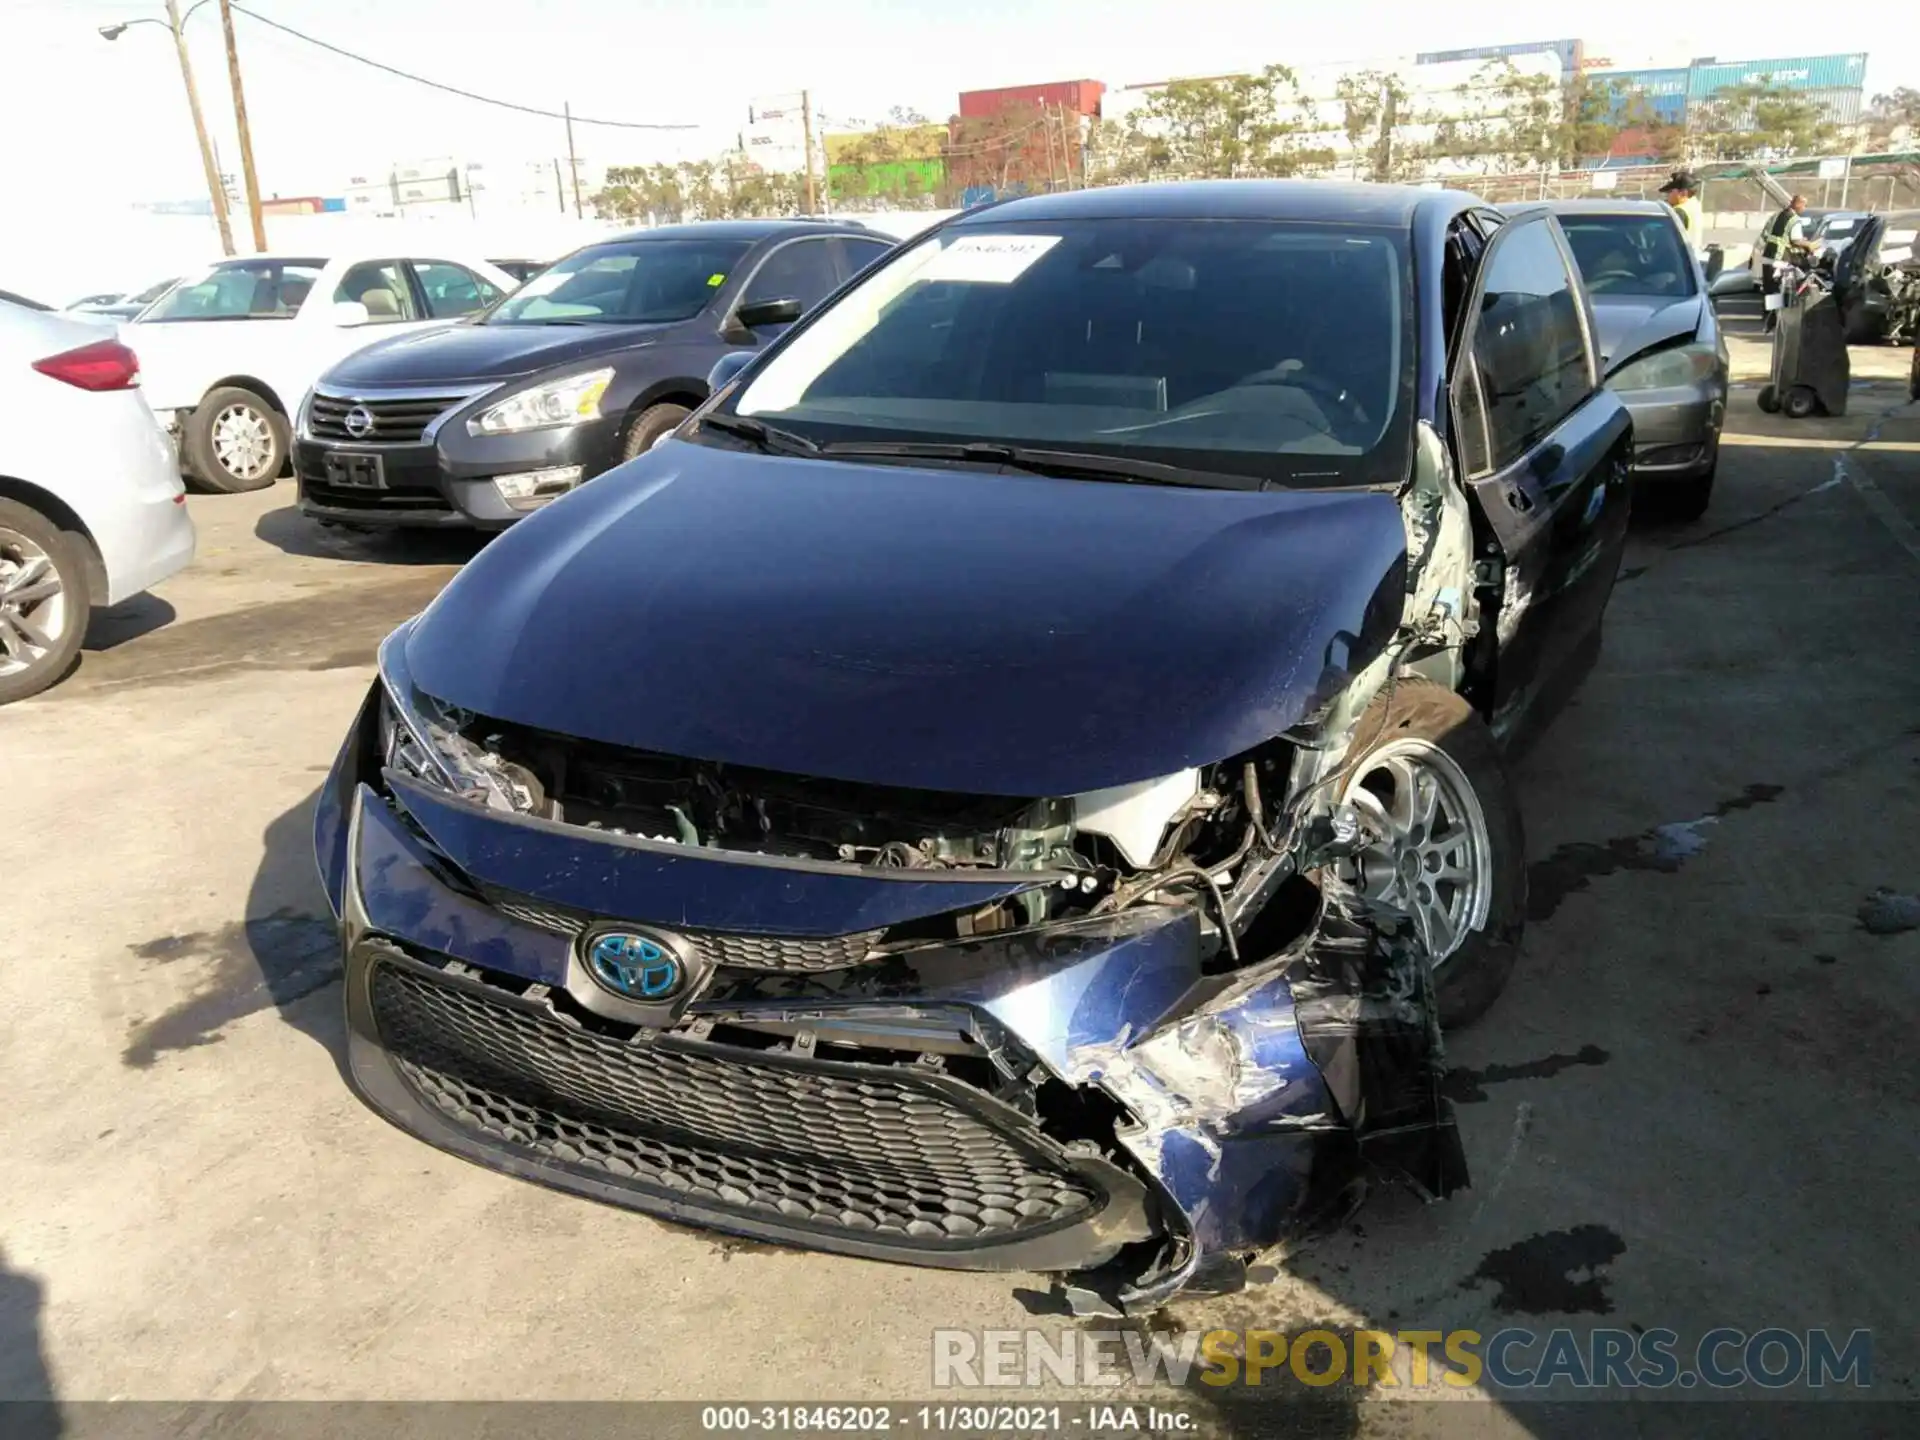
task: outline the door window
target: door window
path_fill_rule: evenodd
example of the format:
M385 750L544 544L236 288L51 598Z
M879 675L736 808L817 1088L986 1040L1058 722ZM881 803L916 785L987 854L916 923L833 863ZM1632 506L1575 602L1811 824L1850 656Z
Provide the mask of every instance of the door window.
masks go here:
M348 269L335 290L335 303L357 301L367 308L370 324L395 323L420 319L412 289L398 261L363 262Z
M464 266L445 261L427 260L413 262L413 270L425 300L429 316L438 319L456 318L486 308L501 296L499 289Z
M810 309L837 286L836 270L828 239L803 239L781 246L765 260L750 283L742 303L747 304L776 299L798 299L804 309Z
M882 241L842 236L838 242L841 253L841 273L843 280L858 274L888 254L893 247Z
M1508 228L1489 258L1475 325L1472 360L1477 392L1467 407L1481 410L1491 451L1490 468L1506 468L1533 448L1594 391L1594 373L1577 286L1549 222L1537 221ZM1474 387L1461 386L1463 400Z

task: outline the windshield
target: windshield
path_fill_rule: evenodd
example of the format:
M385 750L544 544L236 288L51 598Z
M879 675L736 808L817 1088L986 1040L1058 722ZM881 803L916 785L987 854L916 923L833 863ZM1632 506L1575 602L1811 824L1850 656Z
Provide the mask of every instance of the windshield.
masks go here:
M1590 293L1596 297L1623 296L1682 299L1695 293L1694 269L1676 228L1665 215L1592 215L1562 214L1559 218Z
M701 312L750 246L742 240L692 239L643 239L592 246L560 260L527 282L488 315L486 324L595 323L660 323L686 320Z
M198 276L184 280L139 317L143 322L245 319L290 319L297 313L327 262L322 259L282 259L258 257L221 263Z
M737 399L736 411L821 443L992 441L1147 460L1301 485L1398 483L1409 457L1413 379L1411 274L1401 233L1383 228L1265 221L1128 219L963 225L938 232L879 265L768 361Z

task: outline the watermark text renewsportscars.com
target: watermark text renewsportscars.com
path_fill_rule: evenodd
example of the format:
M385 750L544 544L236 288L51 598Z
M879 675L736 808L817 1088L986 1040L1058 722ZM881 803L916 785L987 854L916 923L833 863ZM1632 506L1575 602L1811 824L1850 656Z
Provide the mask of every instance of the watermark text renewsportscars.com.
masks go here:
M1715 1327L1689 1340L1666 1328L1535 1329L1511 1326L1497 1331L1398 1329L1214 1330L1168 1334L1125 1328L1052 1332L1037 1329L937 1330L932 1335L932 1383L937 1390L1029 1387L1204 1386L1220 1388L1294 1385L1457 1390L1479 1386L1504 1391L1675 1390L1868 1390L1873 1384L1872 1333L1864 1330Z

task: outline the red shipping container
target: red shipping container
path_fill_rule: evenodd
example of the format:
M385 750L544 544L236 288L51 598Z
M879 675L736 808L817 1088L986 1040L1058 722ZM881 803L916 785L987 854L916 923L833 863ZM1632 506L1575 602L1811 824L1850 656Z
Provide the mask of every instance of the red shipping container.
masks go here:
M959 96L959 114L964 118L987 118L1008 109L1045 106L1051 110L1063 110L1083 116L1098 117L1105 87L1102 82L1091 80L1071 80L1050 83L965 92Z

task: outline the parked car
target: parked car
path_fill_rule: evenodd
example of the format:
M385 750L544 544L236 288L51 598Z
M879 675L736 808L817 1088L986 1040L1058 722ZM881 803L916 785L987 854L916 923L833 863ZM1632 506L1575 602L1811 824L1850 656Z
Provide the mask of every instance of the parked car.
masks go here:
M320 378L300 417L295 457L303 512L323 522L363 527L446 526L500 528L646 448L678 425L707 394L706 375L730 350L748 354L893 244L853 223L753 220L667 226L594 243L557 262L471 325L377 343L340 361Z
M102 292L78 300L66 307L66 313L76 318L116 322L134 319L143 310L163 296L180 280L175 276L155 283L137 292Z
M482 260L466 259L451 245L430 253L395 257L391 249L335 250L333 254L259 255L225 260L185 279L122 328L122 337L142 356L146 388L155 411L176 438L186 473L208 488L231 493L271 485L287 464L291 417L314 380L339 358L381 336L439 326L483 309L514 288L512 278Z
M167 578L191 562L196 538L171 450L139 387L139 364L128 347L88 323L0 298L0 705L36 694L65 675L79 652L92 605L115 604Z
M1729 387L1729 355L1702 275L1671 205L1639 200L1568 200L1544 204L1558 218L1587 286L1608 385L1621 395L1633 419L1636 495L1678 518L1697 518L1710 504ZM1511 213L1532 207L1508 206Z
M1844 265L1847 276L1843 320L1847 344L1879 345L1894 337L1894 319L1900 307L1897 292L1905 290L1904 276L1898 273L1912 260L1920 219L1920 211L1909 210L1866 217L1856 229L1848 249L1836 262L1836 274Z
M546 262L538 262L521 259L496 259L489 262L497 268L510 276L518 283L523 283L546 267Z
M1527 907L1522 821L1498 743L1568 687L1593 653L1626 536L1631 418L1602 379L1596 326L1557 220L1545 210L1507 218L1455 190L1239 181L1078 190L973 210L896 250L736 373L665 442L507 531L381 647L379 673L318 801L316 853L344 938L351 1080L381 1114L437 1146L517 1175L643 1211L781 1242L930 1265L1086 1272L1067 1293L1147 1307L1350 1200L1365 1174L1406 1173L1440 1196L1466 1181L1435 1035L1487 1010L1512 969Z

